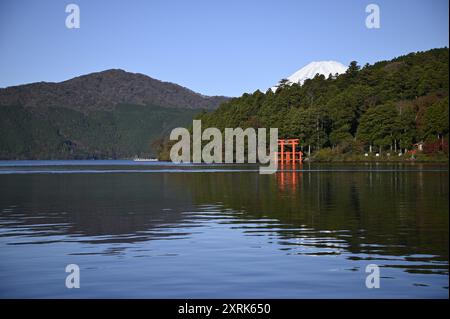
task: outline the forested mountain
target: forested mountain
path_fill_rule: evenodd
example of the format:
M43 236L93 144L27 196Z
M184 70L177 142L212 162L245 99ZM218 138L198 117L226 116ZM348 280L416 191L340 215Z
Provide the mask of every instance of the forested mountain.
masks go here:
M202 120L202 127L217 127L221 129L228 127L278 127L280 137L300 138L302 147L305 152L344 154L359 154L372 150L377 152L411 150L414 143L425 141L425 152L448 152L448 98L449 88L448 69L449 52L448 47L421 52L413 53L390 60L360 67L355 61L351 62L346 72L338 77L317 75L312 79L305 80L303 84L282 85L274 92L269 89L265 94L259 91L226 101L215 111L201 114L198 118Z
M115 105L122 104L147 105L157 105L163 107L185 108L192 109L214 109L228 98L220 96L205 96L173 83L160 81L139 73L132 73L117 69L112 69L89 74L58 83L46 82L40 82L0 89L0 105L20 105L26 107L44 108L49 107L64 107L82 111L112 110Z
M43 82L0 89L0 159L21 159L120 158L155 155L153 143L174 127L189 125L194 115L203 109L215 109L226 97L210 97L199 94L178 85L153 79L145 75L129 73L121 70L108 70L103 72L89 74L59 83L49 83Z

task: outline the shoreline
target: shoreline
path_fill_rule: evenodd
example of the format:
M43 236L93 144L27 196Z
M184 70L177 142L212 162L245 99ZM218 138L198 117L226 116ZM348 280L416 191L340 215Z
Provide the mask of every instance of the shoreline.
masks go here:
M449 164L449 159L406 159L402 160L384 159L359 160L351 159L311 159L305 158L302 163L295 163L296 165L317 163L356 164L381 163L392 164L400 163L411 164L417 163L444 164ZM3 162L36 161L88 161L96 162L105 161L128 161L141 164L142 163L160 163L175 164L169 160L145 161L134 161L133 159L125 158L121 158L113 159L109 158L105 159L99 158L94 159L92 158L77 159L63 158L57 159L0 159L0 163ZM259 163L199 163L187 162L186 164L217 165L256 165ZM292 165L292 163L286 163L280 164L278 165Z

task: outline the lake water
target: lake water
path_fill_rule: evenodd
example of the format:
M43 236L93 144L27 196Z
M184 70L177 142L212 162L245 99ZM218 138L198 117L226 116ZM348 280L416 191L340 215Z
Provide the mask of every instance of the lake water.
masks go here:
M432 164L316 164L288 167L272 175L260 175L254 166L211 166L123 161L0 161L0 297L63 298L83 297L154 298L448 298L449 191L448 186L448 166ZM65 266L76 263L80 268L80 289L67 289ZM380 266L380 288L367 289L365 282L369 263Z

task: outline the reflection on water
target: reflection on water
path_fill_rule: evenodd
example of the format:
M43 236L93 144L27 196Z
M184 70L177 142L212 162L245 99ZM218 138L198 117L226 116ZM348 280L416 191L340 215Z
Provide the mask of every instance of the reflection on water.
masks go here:
M339 298L404 297L448 297L448 170L446 166L414 165L384 165L342 166L302 165L281 167L280 171L272 175L260 175L254 167L229 166L208 168L196 166L172 167L161 165L117 166L117 162L108 162L95 169L96 173L75 174L77 171L92 170L90 166L74 166L70 163L56 167L0 165L0 297L253 297L280 298L335 297ZM69 290L64 287L65 276L64 267L70 263L79 264L82 273L81 288ZM372 263L381 266L381 289L365 288L365 266ZM73 173L49 174L61 169L69 170Z
M277 180L280 191L288 190L294 193L297 193L297 188L301 186L300 184L302 175L303 164L299 164L295 162L293 163L285 163L281 162L279 167L279 171L277 173ZM298 168L299 172L295 172Z

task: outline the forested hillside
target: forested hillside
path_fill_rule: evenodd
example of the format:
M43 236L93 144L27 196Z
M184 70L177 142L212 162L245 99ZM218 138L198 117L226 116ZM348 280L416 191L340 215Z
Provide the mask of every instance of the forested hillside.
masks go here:
M85 113L65 108L50 108L44 112L34 113L21 106L6 106L0 107L0 159L110 159L130 158L137 156L156 156L154 144L162 135L167 134L174 127L189 125L193 117L199 111L188 109L165 108L156 106L124 105L118 105L111 111L101 111Z
M297 84L287 85L282 81L275 93L268 89L265 94L259 91L226 101L216 110L209 113L205 112L198 117L202 120L202 127L217 127L221 129L228 127L278 127L280 137L300 138L303 151L317 156L337 156L341 154L361 154L365 152L398 153L413 149L413 144L424 141L424 153L448 153L448 95L449 91L448 68L449 52L448 47L421 52L413 53L393 59L361 67L353 60L346 73L336 77L317 76L304 82L302 86Z
M0 89L0 159L55 159L128 158L136 156L154 156L157 141L175 127L189 125L193 117L203 109L213 109L228 98L217 96L205 96L173 83L159 81L144 75L126 72L122 70L107 70L82 76L59 83L42 82Z

